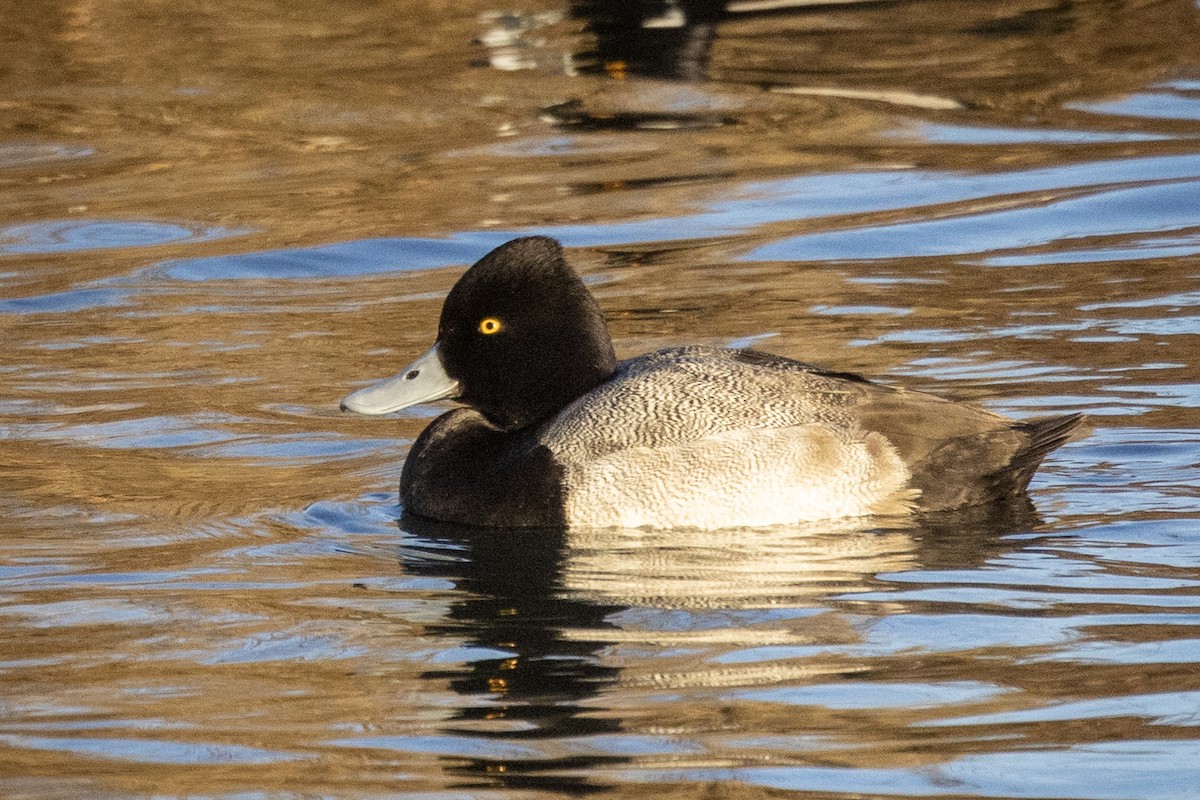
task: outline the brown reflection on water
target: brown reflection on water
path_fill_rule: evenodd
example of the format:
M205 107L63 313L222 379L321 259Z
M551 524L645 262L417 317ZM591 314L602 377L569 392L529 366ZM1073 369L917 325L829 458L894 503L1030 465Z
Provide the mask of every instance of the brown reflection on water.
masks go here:
M973 107L956 118L991 125L1013 110L1038 114L1042 125L1079 125L1080 118L1057 107L1065 101L1102 98L1166 78L1191 63L1196 19L1189 2L1078 3L1056 9L1018 1L985 5L918 2L731 17L723 22L710 83L699 85L570 77L547 70L507 73L474 65L486 48L472 45L487 4L341 5L335 15L323 3L241 4L236 9L188 2L162 7L131 1L88 3L11 4L10 46L0 56L0 73L9 97L0 108L0 127L9 137L89 144L97 153L54 170L5 175L9 198L0 221L74 217L169 218L257 231L239 247L257 248L381 235L635 218L691 210L725 192L727 177L751 178L852 166L862 159L958 168L995 168L995 154L962 147L912 147L877 137L914 112L886 104L764 93L758 84L801 82L849 89L902 87L962 99ZM702 130L578 134L538 119L539 108L576 99L592 114L637 109L713 110L731 115L737 124ZM562 26L550 28L549 48L587 49L587 39ZM1059 147L1020 148L1006 157L1036 163L1062 156Z
M970 2L904 3L897 9L889 4L860 4L808 14L766 16L733 23L725 38L729 46L715 48L712 76L721 80L827 84L828 76L852 76L848 88L894 89L956 100L964 104L1026 113L1084 97L1120 93L1168 76L1181 63L1162 42L1163 32L1170 31L1174 42L1188 48L1199 23L1187 3L1143 2L1048 4L1034 0L982 4Z
M1196 234L1167 195L1145 194L1168 221L1128 223L1102 204L1085 236L1041 218L986 216L1003 207L1048 213L1070 197L1194 184L1189 167L1115 180L1112 165L1143 157L1148 169L1195 153L1195 117L1109 116L1074 106L1152 90L1194 100L1197 12L1191 2L873 2L722 17L692 80L643 79L635 67L570 76L603 48L572 5L538 2L523 10L547 22L521 39L533 69L504 72L487 64L495 4L43 2L0 2L0 586L0 794L22 797L470 794L551 797L565 793L874 796L885 794L1047 795L1077 745L1124 744L1160 758L1112 770L1191 792L1162 754L1195 741L1195 612ZM1083 408L1094 416L1095 436L1056 453L1034 483L1037 509L890 529L750 532L722 539L611 530L527 540L424 528L393 520L401 458L434 409L382 421L339 415L335 402L351 388L393 371L430 345L442 296L492 233L525 227L559 233L606 311L621 356L679 343L743 344L1028 415ZM902 230L903 224L995 218L995 237L1025 232L1002 250L983 233L942 255L804 256L804 236ZM960 780L951 770L972 757L1013 756L982 778ZM767 92L780 86L894 93L870 99ZM346 242L361 243L370 267L311 249ZM839 195L857 174L888 203ZM888 176L915 176L933 191L893 191ZM896 93L955 100L962 108L924 108ZM783 789L734 770L781 768ZM963 196L945 187L972 178L1004 178ZM794 239L775 261L754 254ZM1024 787L1002 783L1017 763ZM1097 797L1106 780L1072 790ZM842 767L833 790L821 769ZM1075 164L1074 178L1044 177Z

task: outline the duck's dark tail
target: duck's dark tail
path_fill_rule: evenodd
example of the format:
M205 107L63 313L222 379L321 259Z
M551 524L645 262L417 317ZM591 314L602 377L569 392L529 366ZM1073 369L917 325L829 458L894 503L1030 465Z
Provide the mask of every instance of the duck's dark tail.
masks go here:
M1039 419L1014 425L1013 430L1023 435L1025 439L1023 446L1017 450L1007 467L990 476L995 482L998 497L1011 496L1025 491L1034 473L1048 454L1069 441L1083 421L1083 414L1074 413L1066 415Z
M990 503L1017 496L1024 492L1038 467L1048 454L1068 441L1083 421L1082 414L1074 414L1015 423L1007 427L953 438L945 442L913 469L913 484L923 492L919 504L923 511L938 511Z

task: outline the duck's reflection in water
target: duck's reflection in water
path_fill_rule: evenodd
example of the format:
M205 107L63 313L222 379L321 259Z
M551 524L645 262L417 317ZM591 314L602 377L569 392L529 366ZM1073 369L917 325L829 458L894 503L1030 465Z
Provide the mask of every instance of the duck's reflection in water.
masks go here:
M576 641L565 633L580 627L593 630L611 628L605 617L622 609L561 591L562 562L567 548L562 531L465 528L404 516L400 525L421 540L404 548L400 557L410 572L452 580L463 598L453 603L444 622L430 626L429 633L465 637L467 644L497 651L496 658L481 658L450 669L426 671L421 677L444 682L458 694L478 700L457 710L444 728L447 733L515 742L552 742L615 732L620 722L594 713L584 702L618 679L619 669L600 662L596 641ZM557 748L533 745L516 758L503 756L447 759L447 771L461 775L469 785L551 789L562 792L587 793L592 783L565 775L610 759L585 755L555 755Z
M791 526L712 530L649 530L609 529L570 531L563 536L567 547L562 559L561 590L598 603L666 609L751 609L785 605L793 608L827 605L833 595L845 597L877 587L876 575L915 569L975 566L996 553L1002 535L1037 525L1038 519L1027 498L1006 504L913 518L837 520Z
M765 644L826 646L852 644L862 637L847 608L856 593L881 589L888 573L977 566L1008 548L1002 536L1037 524L1030 506L1022 505L918 520L841 521L819 525L715 531L586 530L580 531L472 529L404 517L400 526L417 538L402 548L401 559L411 573L452 581L461 596L428 632L466 639L465 645L496 651L496 655L421 674L470 700L451 716L443 732L496 743L486 756L445 757L445 768L466 786L542 790L581 795L605 788L598 778L604 771L641 758L620 743L642 724L627 725L620 710L607 707L605 694L692 687L763 685L846 673L843 659L797 658L770 665L719 666L719 655ZM622 647L637 647L640 655L623 668ZM685 650L696 653L682 670L672 659ZM646 656L647 646L663 657Z

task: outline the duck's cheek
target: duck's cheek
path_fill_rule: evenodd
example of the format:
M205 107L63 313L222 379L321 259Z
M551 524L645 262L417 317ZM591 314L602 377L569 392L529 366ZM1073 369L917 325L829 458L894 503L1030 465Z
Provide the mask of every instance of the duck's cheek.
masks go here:
M370 415L386 414L419 404L459 396L461 384L447 373L437 343L432 348L398 374L363 388L345 397L340 404L342 409Z

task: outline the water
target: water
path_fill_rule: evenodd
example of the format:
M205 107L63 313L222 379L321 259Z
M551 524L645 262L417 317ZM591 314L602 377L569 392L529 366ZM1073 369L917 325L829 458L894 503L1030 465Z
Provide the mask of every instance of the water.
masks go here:
M664 4L640 27L601 13L603 5L409 4L52 2L0 4L0 337L0 795L7 797L556 797L567 794L776 797L1196 798L1200 781L1200 388L1195 346L1200 327L1200 15L1192 2L735 4L711 20ZM515 232L558 235L607 312L620 356L687 342L746 345L987 405L1018 417L1083 410L1091 430L1052 456L1032 483L1031 503L919 525L838 523L767 531L478 533L400 519L395 492L404 451L438 407L379 421L338 414L338 398L427 348L442 297L465 265Z

